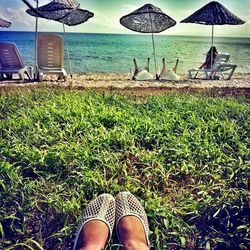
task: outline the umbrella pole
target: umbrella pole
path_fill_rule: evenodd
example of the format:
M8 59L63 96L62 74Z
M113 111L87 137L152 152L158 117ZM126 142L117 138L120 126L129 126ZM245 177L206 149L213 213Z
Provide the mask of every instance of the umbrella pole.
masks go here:
M151 33L152 35L152 41L153 47L154 61L155 67L156 79L158 79L157 71L156 58L155 44L153 32ZM150 20L151 24L151 29L152 31L152 26L153 26L151 14L149 13Z
M156 56L155 47L154 36L152 32L152 40L153 48L154 60L155 68L156 78L158 78L157 71L156 60Z
M36 16L36 20L35 35L35 51L34 66L34 78L37 79L37 38L38 34L37 36L38 30L38 16ZM38 8L39 4L39 0L36 0L36 8Z
M211 49L212 47L211 52L211 69L213 65L213 52L214 38L214 25L212 25L212 41L211 42L212 44Z
M66 44L67 54L68 60L70 73L71 79L72 77L72 70L70 57L69 53L69 49L67 41L66 40ZM64 38L66 33L65 30L65 26L63 22L63 26L64 36Z

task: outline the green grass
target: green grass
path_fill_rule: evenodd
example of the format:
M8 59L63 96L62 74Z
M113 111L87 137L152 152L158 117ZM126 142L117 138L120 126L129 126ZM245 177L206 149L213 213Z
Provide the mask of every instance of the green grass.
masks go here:
M150 239L153 249L250 249L250 243L250 195L249 191L250 143L250 104L247 98L212 98L200 96L174 95L142 98L121 96L113 94L101 94L67 90L35 90L0 94L0 249L71 249L74 236L82 211L88 202L99 194L106 192L116 195L120 190L128 190L138 197L144 206L148 216L151 230ZM113 246L108 249L117 249Z

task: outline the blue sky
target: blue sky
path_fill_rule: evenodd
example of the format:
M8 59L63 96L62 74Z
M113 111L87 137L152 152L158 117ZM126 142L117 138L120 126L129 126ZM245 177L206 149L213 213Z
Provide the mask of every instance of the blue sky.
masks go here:
M211 31L211 27L202 25L192 24L181 24L180 21L191 14L196 10L208 3L210 1L204 0L154 0L150 1L136 0L78 0L78 1L83 9L87 9L95 13L95 16L86 23L73 27L67 27L67 31L74 32L112 33L125 33L132 34L133 32L120 25L119 21L120 17L129 13L147 3L151 3L160 8L168 15L177 21L177 25L163 32L162 34L179 35L210 35ZM238 26L231 26L227 25L221 26L217 26L215 30L217 36L250 37L250 0L220 0L219 2L229 9L233 13L246 21L246 24ZM0 17L12 22L12 27L7 30L24 31L33 31L35 26L35 19L24 12L27 8L25 4L23 4L21 0L0 0ZM39 31L62 31L62 25L56 22L40 19L39 22ZM40 0L38 5L43 5L51 1L49 0ZM35 0L28 0L34 5L35 5Z

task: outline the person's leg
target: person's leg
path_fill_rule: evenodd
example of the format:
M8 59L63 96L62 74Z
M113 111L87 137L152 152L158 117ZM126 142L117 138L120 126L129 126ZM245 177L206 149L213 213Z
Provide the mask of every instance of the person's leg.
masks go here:
M92 220L85 224L80 233L79 238L77 245L77 249L80 250L100 250L104 249L107 241L109 237L109 231L108 227L104 222L97 220Z
M120 192L116 197L116 229L118 237L123 247L123 250L149 250L149 240L148 236L149 234L149 229L147 217L146 213L143 207L139 201L134 195L129 192Z
M95 199L90 202L86 207L83 212L82 219L77 231L74 243L73 250L101 250L105 248L111 236L114 225L115 219L115 201L114 197L108 194L102 194Z
M141 222L137 217L133 216L124 216L119 222L118 228L118 232L120 237L120 240L123 246L123 250L149 250L149 248L147 244L147 241L144 228Z

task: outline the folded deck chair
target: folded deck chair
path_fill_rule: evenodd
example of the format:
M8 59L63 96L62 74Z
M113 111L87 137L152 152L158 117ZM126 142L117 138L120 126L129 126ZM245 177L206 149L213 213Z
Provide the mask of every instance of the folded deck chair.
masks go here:
M165 58L163 58L163 67L159 76L159 79L162 80L171 80L176 81L180 80L180 76L177 75L176 72L179 60L177 59L175 67L172 69L167 68L165 62Z
M133 59L134 64L135 68L134 75L133 73L132 80L153 80L154 78L154 76L150 73L149 72L149 66L150 58L148 58L147 61L147 66L143 68L139 68L136 62L136 59Z
M229 61L230 55L227 53L219 53L216 57L212 66L212 68L206 69L194 68L188 71L189 73L189 77L190 79L194 79L198 78L198 74L200 73L204 73L205 75L205 79L218 79L218 76L216 75L221 75L223 79L230 80L237 66L238 65L232 64ZM192 73L195 73L193 76Z
M4 74L7 78L8 79L12 79L12 75L14 74L18 74L21 80L24 81L25 77L25 73L31 81L32 77L32 67L26 67L24 64L21 56L18 49L14 43L5 42L1 42L0 45L0 80L4 78Z
M58 75L58 79L62 79L63 78L65 82L67 79L67 74L64 68L64 59L63 40L61 36L52 34L38 34L37 47L37 70L38 80L41 81L43 77L44 74L51 74Z

